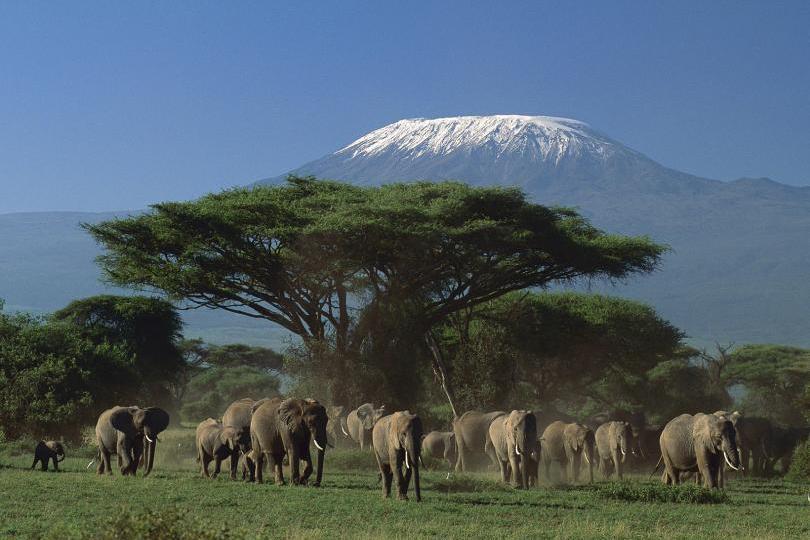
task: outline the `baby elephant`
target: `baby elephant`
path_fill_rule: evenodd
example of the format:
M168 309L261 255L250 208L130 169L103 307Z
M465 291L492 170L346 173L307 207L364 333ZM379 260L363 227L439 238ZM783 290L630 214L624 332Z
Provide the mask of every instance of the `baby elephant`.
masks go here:
M53 466L55 471L59 471L58 463L64 460L65 456L63 445L57 441L39 441L35 449L34 460L31 469L35 469L37 462L41 462L41 468L44 472L48 470L48 464L49 460L53 460ZM56 457L62 457L59 459Z
M221 461L238 455L241 446L245 446L245 441L240 441L239 435L236 429L230 426L226 427L212 418L209 418L199 424L196 431L196 441L198 460L201 464L201 474L205 477L211 477L208 471L208 466L211 461L215 462L214 478L218 475L221 469ZM231 478L235 480L238 459L231 459Z

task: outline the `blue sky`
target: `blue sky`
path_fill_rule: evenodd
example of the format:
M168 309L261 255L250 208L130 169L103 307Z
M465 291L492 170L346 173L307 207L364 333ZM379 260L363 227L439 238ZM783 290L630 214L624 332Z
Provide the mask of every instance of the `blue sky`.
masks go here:
M595 2L154 2L4 2L0 2L0 212L43 210L106 210L142 208L155 201L186 198L281 173L339 148L371 130L401 118L500 113L557 115L578 118L666 165L703 176L729 180L743 176L767 176L789 184L810 185L810 2Z

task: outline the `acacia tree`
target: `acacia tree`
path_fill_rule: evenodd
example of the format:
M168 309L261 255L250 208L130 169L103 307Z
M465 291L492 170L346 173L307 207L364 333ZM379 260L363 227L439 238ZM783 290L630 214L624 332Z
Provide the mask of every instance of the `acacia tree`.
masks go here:
M645 237L611 235L600 231L571 209L546 207L529 202L519 189L476 188L457 182L398 184L370 188L292 176L284 186L264 186L226 191L189 202L161 203L142 215L84 226L108 251L98 259L109 281L119 285L160 291L191 306L217 308L276 323L301 337L307 347L330 359L324 373L333 382L345 377L352 357L371 339L380 317L394 310L408 313L431 348L434 370L455 412L453 390L438 342L431 331L449 316L512 291L586 277L618 279L655 269L664 248ZM335 383L332 398L339 402L348 402L346 393Z

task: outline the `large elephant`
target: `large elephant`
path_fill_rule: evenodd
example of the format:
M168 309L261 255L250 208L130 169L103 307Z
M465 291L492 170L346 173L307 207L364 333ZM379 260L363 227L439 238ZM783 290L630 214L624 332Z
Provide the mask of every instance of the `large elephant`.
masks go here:
M205 477L211 477L208 471L208 467L211 461L215 461L214 479L220 473L222 460L230 459L231 478L235 480L238 463L239 448L244 448L250 443L244 439L250 435L242 432L231 426L226 426L212 418L200 422L196 430L196 438L197 458L201 465L201 474Z
M407 493L412 473L414 480L414 490L416 501L421 501L421 494L419 469L421 450L420 444L423 433L422 423L418 416L407 411L399 411L378 420L372 429L372 442L375 455L383 482L383 494L385 498L390 497L392 480L395 475L399 499L407 500ZM404 476L402 472L403 463L406 469Z
M259 483L263 483L263 465L266 458L274 471L276 484L284 484L282 465L285 455L289 456L290 475L292 483L298 485L306 485L313 470L310 443L313 442L318 450L316 480L313 485L320 486L322 480L325 449L327 445L326 427L328 422L328 417L325 407L315 400L291 398L284 400L276 398L261 402L254 408L251 421L251 431L256 479ZM300 473L300 460L306 463L303 474Z
M558 463L567 481L578 482L582 458L584 458L588 466L589 474L589 482L593 483L593 467L595 459L595 436L592 429L582 424L576 423L565 423L561 421L555 421L546 428L542 436L543 444L541 456L541 460L544 465L546 478L551 482L550 471L552 462Z
M774 473L774 468L777 462L781 461L782 472L785 473L789 470L794 450L798 445L807 440L810 433L810 427L791 427L785 428L774 425L771 440L766 442L764 450L766 461L763 470L765 474L770 475Z
M749 469L753 475L762 475L766 468L767 460L765 449L773 437L773 426L770 420L761 417L743 416L737 420L735 428L738 432L739 450L744 471Z
M232 478L235 478L235 471L240 458L240 454L244 454L250 451L252 442L251 440L250 427L253 407L254 408L270 398L264 398L257 401L250 398L242 398L229 405L222 417L222 425L226 427L231 427L237 431L237 438L239 442L239 451L232 454L231 457L232 462L230 468L232 472ZM254 481L252 473L249 480Z
M65 459L65 454L63 445L57 441L50 440L48 441L40 441L35 448L33 464L29 469L34 469L39 461L42 471L48 471L49 460L53 462L53 467L55 471L59 471L58 464Z
M156 407L142 408L135 406L125 407L117 406L103 412L99 417L95 430L99 453L98 474L111 474L110 455L116 454L121 475L135 475L142 456L145 457L145 477L151 472L154 464L154 456L159 434L167 428L170 420L169 414L165 410Z
M450 472L455 466L458 455L455 432L448 432L430 431L423 439L421 445L422 456L426 455L435 459L445 460L448 464Z
M699 413L695 415L683 414L667 423L660 437L660 445L662 458L665 468L664 481L669 484L679 484L681 480L680 475L684 472L697 472L703 480L704 485L709 488L719 488L720 471L724 462L733 470L740 470L741 464L736 442L736 432L731 421L723 417L707 414Z
M385 407L384 405L376 409L372 403L366 403L348 413L346 420L346 427L349 437L360 446L361 450L371 443L371 436L373 427L376 422L385 415Z
M514 410L507 415L500 416L494 419L489 428L489 437L500 469L502 481L508 484L512 475L516 487L523 488L529 487L529 475L534 466L527 463L538 455L537 421L532 411L522 410Z
M595 433L595 438L599 461L599 468L604 478L609 478L614 470L621 481L623 478L623 468L628 452L635 455L635 447L633 443L632 426L626 421L610 421L599 426Z
M456 471L471 471L478 467L486 466L483 457L489 457L488 463L497 464L497 460L489 438L489 428L491 423L500 416L506 415L505 411L497 411L486 413L478 411L467 411L453 421L453 430L456 436L456 441L458 452L458 458L456 462Z

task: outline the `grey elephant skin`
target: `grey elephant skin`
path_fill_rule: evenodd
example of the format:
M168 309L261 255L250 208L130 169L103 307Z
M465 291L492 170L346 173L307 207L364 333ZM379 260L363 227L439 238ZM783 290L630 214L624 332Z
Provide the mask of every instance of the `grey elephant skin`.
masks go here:
M421 420L418 416L407 411L398 411L382 418L374 425L372 433L373 448L383 482L383 495L386 499L390 496L393 478L396 477L397 490L399 499L406 500L410 481L413 475L415 498L417 502L421 501L421 491L419 467L423 429ZM406 473L401 472L404 464Z
M432 431L423 437L421 448L422 456L428 456L435 459L446 461L451 472L455 466L458 455L455 432L448 432Z
M58 472L58 463L65 459L65 454L63 445L57 441L50 440L48 441L39 441L34 451L34 459L30 469L34 469L39 462L43 471L47 471L49 466L49 462L52 461L54 470Z
M222 426L234 428L238 432L239 447L239 451L231 456L231 471L235 471L241 455L250 451L252 443L250 431L250 427L253 409L271 398L265 398L257 400L248 397L240 399L230 404L222 416ZM254 477L251 473L250 480L254 481Z
M724 462L735 470L739 470L741 464L736 442L736 432L731 421L711 414L699 413L695 415L683 414L667 423L660 437L661 454L665 469L663 479L666 484L679 484L683 472L698 472L706 488L719 488L720 472Z
M230 459L230 474L232 479L236 479L236 475L238 463L238 456L240 452L240 446L245 447L249 443L244 440L246 436L249 440L249 432L247 435L230 426L226 426L212 418L208 418L200 423L196 430L195 437L197 452L197 458L201 465L201 474L205 477L212 477L208 470L210 462L214 460L215 466L213 475L214 479L220 474L222 460Z
M523 410L513 410L507 415L499 416L492 421L489 428L489 438L499 466L503 483L510 483L510 476L518 488L529 488L529 476L537 467L529 463L538 453L537 421L535 416L531 411Z
M761 417L743 416L737 420L735 428L738 432L739 450L742 464L745 469L755 475L763 474L767 466L767 456L765 452L766 447L770 444L773 438L773 426L770 420Z
M362 450L371 443L371 436L373 427L377 421L385 415L385 407L375 408L372 403L366 403L351 411L347 416L346 423L349 437L358 444Z
M103 412L99 417L95 431L99 454L98 474L111 474L110 454L116 454L121 475L135 475L142 456L146 459L144 476L149 475L154 465L154 455L159 434L167 428L170 420L169 413L157 407L142 408L135 406L125 407L117 406Z
M327 427L327 435L333 445L337 446L338 441L346 441L351 439L347 422L347 415L345 406L334 405L326 407L329 420Z
M555 421L546 428L542 435L543 443L541 459L544 466L546 479L552 481L550 474L552 463L558 463L566 482L578 482L582 459L584 459L588 467L589 482L593 483L593 468L595 460L595 436L592 429L582 424Z
M291 398L284 400L273 398L259 404L254 408L251 421L251 433L257 483L263 483L263 467L265 459L275 474L275 482L280 485L284 483L283 462L285 456L289 456L290 476L293 485L306 485L313 471L310 443L314 444L318 450L315 486L319 486L322 480L325 449L327 445L326 427L328 422L328 417L325 407L315 400ZM304 472L300 473L300 463L303 459L305 463Z
M633 454L634 450L632 428L628 422L620 421L612 421L600 425L595 432L595 438L599 461L599 468L603 478L609 478L614 470L619 480L623 479L623 469L628 453Z
M456 436L456 442L458 450L458 459L456 463L456 471L471 471L477 468L483 468L490 464L497 464L497 459L489 437L489 428L494 419L507 414L503 411L484 412L476 411L467 411L453 421L453 430Z

